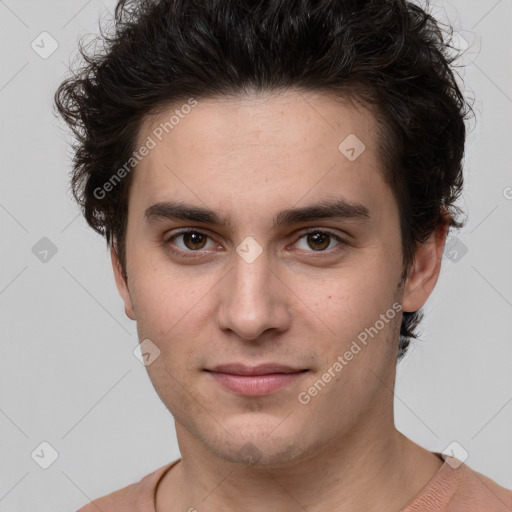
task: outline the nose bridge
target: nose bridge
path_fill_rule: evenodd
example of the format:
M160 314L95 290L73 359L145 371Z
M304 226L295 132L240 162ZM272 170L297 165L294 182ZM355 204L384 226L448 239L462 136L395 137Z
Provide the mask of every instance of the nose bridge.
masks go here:
M261 315L265 306L272 300L272 285L271 281L272 275L268 267L268 257L262 253L253 260L248 260L238 254L234 262L234 267L231 278L233 282L230 296L231 295L235 301L239 308L247 309L246 315L252 310L254 315Z
M232 277L235 281L234 288L241 294L241 298L248 298L250 303L251 298L261 298L261 294L266 290L269 291L271 273L268 268L269 262L269 254L268 249L264 248L253 236L247 236L236 248L236 255L234 255L234 268Z
M279 310L284 308L282 295L276 286L275 277L269 267L269 259L263 249L255 257L254 248L250 246L240 244L233 262L233 267L227 280L219 314L219 324L221 328L235 331L240 336L246 339L255 339L263 332L270 328L282 328L285 317L284 311ZM251 257L246 256L251 253Z

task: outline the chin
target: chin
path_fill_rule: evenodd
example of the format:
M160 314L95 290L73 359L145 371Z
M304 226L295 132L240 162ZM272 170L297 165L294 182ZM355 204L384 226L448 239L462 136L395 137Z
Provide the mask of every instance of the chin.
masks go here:
M243 435L230 436L226 431L223 439L208 439L204 444L217 457L228 462L252 467L271 468L285 467L310 458L318 452L318 447L304 444L304 437L295 432L281 430L279 437L275 431L276 427L273 423L271 427L263 429L260 423L257 429L251 430L246 426L237 432L243 432ZM228 430L233 431L232 426Z
M216 446L214 454L218 457L230 463L241 464L245 466L267 468L272 467L277 468L285 466L289 464L295 460L290 451L285 449L274 450L264 447L260 444L254 443L249 441L240 446L237 450L229 449L223 450Z

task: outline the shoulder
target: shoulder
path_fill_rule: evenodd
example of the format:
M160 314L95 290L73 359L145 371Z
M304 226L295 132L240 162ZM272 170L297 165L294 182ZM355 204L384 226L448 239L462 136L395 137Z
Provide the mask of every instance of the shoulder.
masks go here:
M459 485L457 491L454 495L447 512L465 510L479 512L509 512L512 508L512 491L501 486L488 477L478 472L463 464L458 468L452 471L460 471Z
M168 470L180 460L179 459L171 463L163 466L145 476L138 482L134 483L96 499L79 509L78 512L98 512L98 510L105 512L154 512L154 491L159 481Z
M116 491L94 500L78 510L78 512L96 512L100 510L104 512L131 512L135 512L134 505L134 501L137 496L140 483L134 483Z
M452 457L446 457L445 462L438 472L421 492L406 507L402 512L512 512L512 491L501 486L486 476L474 470L457 459Z

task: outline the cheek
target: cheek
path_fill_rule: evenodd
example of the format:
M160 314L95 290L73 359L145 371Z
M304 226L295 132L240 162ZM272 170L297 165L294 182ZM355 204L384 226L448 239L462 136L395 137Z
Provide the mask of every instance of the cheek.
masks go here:
M315 343L317 354L321 355L323 364L329 367L335 362L337 357L347 355L348 365L354 367L373 365L372 360L387 359L387 354L392 352L392 343L396 337L396 326L400 316L400 306L396 292L399 275L396 269L386 269L387 262L375 258L375 266L368 264L359 268L355 267L345 268L334 274L321 287L309 288L309 293L301 293L318 321L317 325L326 336L319 334ZM300 285L304 287L312 283L305 278Z
M171 264L163 258L161 249L154 247L145 247L140 250L133 250L131 261L131 278L129 282L132 299L138 322L145 324L151 323L156 330L167 331L187 313L206 291L206 284L202 285L201 281L195 280L191 281L186 271L182 271L176 266Z
M315 278L307 275L303 277L294 286L304 303L310 306L320 318L339 326L363 325L385 311L393 302L399 274L394 265L390 265L380 253L380 257L371 258L367 255L364 259L349 266L345 266L335 271L330 270L328 279L322 279L321 282L316 282Z
M164 371L158 367L162 365L174 374L183 373L189 364L193 366L200 356L200 342L205 340L205 333L210 330L206 324L211 315L207 310L208 305L207 294L213 284L209 279L192 280L183 272L170 275L163 268L162 271L141 272L135 275L133 293L138 335L140 340L148 339L160 349L160 356L148 369L150 376L155 372L155 380L168 382Z

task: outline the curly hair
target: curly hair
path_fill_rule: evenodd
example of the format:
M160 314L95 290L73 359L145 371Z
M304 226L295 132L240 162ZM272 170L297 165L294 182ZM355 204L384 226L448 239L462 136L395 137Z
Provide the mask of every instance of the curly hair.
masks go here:
M89 52L79 40L79 51L84 61L60 85L55 94L55 106L75 136L71 183L72 192L90 226L106 238L107 245L116 248L123 273L126 279L125 240L128 206L128 194L133 173L123 173L123 179L106 194L96 193L132 157L140 128L148 116L191 98L210 98L256 91L271 93L292 89L329 93L357 101L372 111L378 127L378 147L383 176L393 193L399 208L403 269L402 284L414 259L417 244L424 242L441 222L457 229L465 225L455 217L462 211L455 205L463 186L462 163L466 133L465 120L472 110L458 86L452 63L460 55L450 44L453 28L445 32L430 12L428 0L424 8L405 0L119 0L114 13L112 35L105 34L100 26L102 50ZM397 358L403 358L423 316L422 309L415 312L403 312Z

